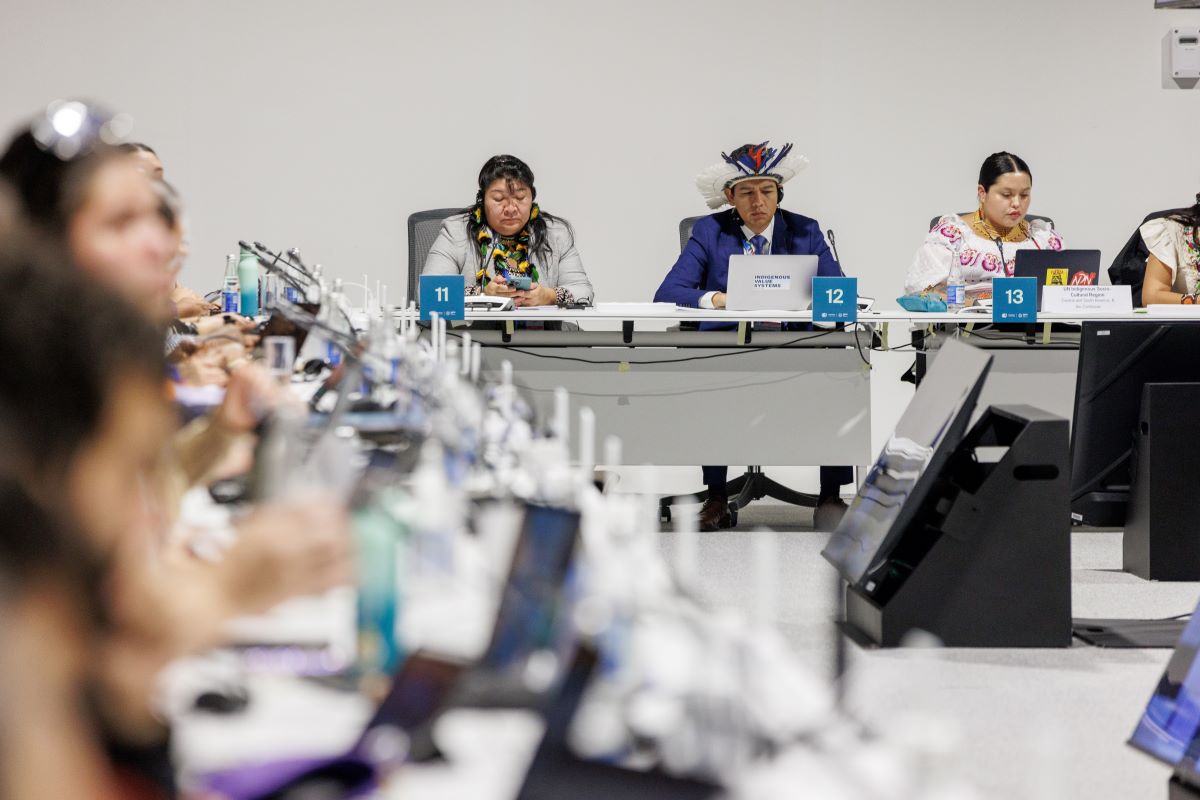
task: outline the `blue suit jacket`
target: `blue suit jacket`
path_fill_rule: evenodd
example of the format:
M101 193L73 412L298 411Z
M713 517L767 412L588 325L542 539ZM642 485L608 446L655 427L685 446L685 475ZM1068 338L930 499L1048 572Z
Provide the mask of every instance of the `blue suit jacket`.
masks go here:
M744 235L732 208L697 220L685 248L655 293L654 300L695 308L704 294L711 291L725 292L727 288L729 256L743 254ZM815 255L819 256L818 275L833 277L842 275L840 267L830 251L816 220L780 209L776 212L774 232L770 251L772 255Z

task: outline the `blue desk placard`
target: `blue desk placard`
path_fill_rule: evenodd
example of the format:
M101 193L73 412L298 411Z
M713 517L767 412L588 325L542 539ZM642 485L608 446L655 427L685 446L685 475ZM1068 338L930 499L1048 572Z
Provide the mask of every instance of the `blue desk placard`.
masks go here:
M812 281L813 295L813 306L812 310L814 322L834 322L851 323L857 321L857 277L814 277Z
M433 275L420 277L419 290L420 321L429 321L431 312L437 312L443 320L461 320L465 318L465 277L461 275Z
M993 291L992 321L1008 323L1036 323L1037 309L1037 279L1032 277L1016 277L1014 278L997 278L992 281Z

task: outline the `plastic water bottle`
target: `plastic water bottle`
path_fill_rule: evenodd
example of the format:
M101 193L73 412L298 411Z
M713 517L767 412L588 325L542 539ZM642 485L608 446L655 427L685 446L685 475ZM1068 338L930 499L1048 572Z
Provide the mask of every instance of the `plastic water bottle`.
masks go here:
M256 254L250 250L242 249L237 271L240 286L241 314L248 317L258 316L259 310L259 266Z
M353 513L353 527L358 557L358 594L356 611L358 638L358 667L365 675L391 675L403 657L403 646L397 634L401 602L398 578L398 558L406 546L407 532L404 520L410 512L405 510L411 501L397 489L388 489Z
M240 313L241 304L238 271L238 256L230 253L226 258L226 266L222 290L222 312L227 313Z
M947 310L952 313L959 311L965 306L965 287L962 272L960 253L956 248L952 255L946 287L947 301Z
M342 279L335 279L332 290L321 306L320 312L327 315L322 321L340 333L349 335L353 333L349 318L349 312L343 289ZM336 366L342 362L342 350L330 339L327 346L327 355L326 359L331 366Z

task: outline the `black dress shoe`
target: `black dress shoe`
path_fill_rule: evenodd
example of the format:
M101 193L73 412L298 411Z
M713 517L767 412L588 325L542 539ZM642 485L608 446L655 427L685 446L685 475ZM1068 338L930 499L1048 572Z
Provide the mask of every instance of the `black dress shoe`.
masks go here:
M704 502L699 515L699 530L703 532L710 532L733 527L733 521L729 508L727 498L719 497L710 497Z
M816 531L832 531L836 529L848 507L846 503L839 497L832 497L821 501L814 510L813 526Z

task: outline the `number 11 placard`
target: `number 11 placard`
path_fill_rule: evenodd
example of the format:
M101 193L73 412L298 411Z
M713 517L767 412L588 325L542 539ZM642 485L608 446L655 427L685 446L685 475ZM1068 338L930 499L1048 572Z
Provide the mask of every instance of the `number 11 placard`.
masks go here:
M1037 279L1032 277L1016 277L1014 278L997 278L992 281L993 293L992 322L1027 323L1036 322L1037 310Z
M463 275L439 275L437 276L421 276L419 288L420 320L427 321L431 312L437 312L443 320L462 320L465 316L465 279Z

